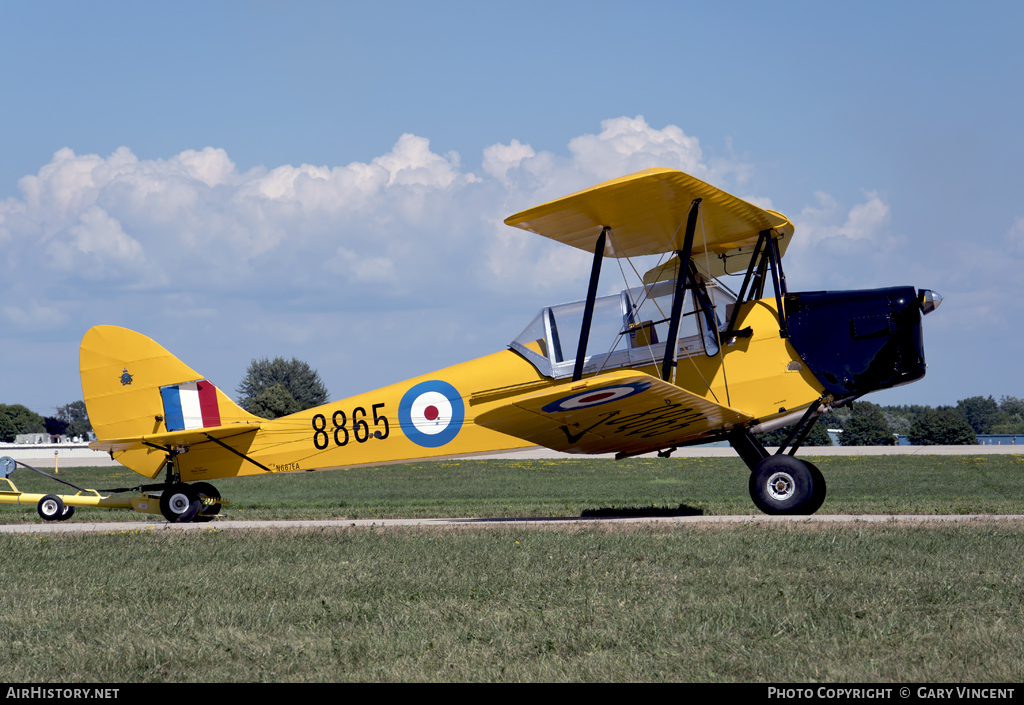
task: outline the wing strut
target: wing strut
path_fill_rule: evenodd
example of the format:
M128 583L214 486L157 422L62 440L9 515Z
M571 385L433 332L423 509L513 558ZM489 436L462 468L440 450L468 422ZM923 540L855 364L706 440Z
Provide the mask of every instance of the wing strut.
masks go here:
M581 380L595 303L601 266L603 260L606 238L611 229L605 226L598 237L595 248L592 269L584 313L572 380L573 382Z
M744 301L744 297L747 293L747 289L756 270L760 252L765 239L769 234L770 231L761 231L757 242L751 254L751 260L738 294L728 326L724 335L727 339L735 335L735 328L741 305ZM757 288L757 284L756 280L751 288L751 295Z
M781 261L782 254L776 237L772 237L772 230L765 230L760 232L757 243L752 252L750 262L736 301L729 323L722 338L726 340L737 337L749 337L749 328L739 332L735 328L742 303L756 300L762 297L766 278L770 270L774 287L780 327L780 337L788 338L788 325L782 300L789 294ZM746 289L750 283L749 293Z
M701 200L693 199L687 221L683 249L677 252L680 264L676 280L669 328L662 368L662 378L665 382L670 380L672 368L675 364L675 355L678 346L677 338L686 286L689 275L689 266L694 236Z
M768 251L776 298L780 328L780 337L784 338L788 338L788 328L783 305L783 297L787 295L785 276L782 271L780 254L777 240L770 237L768 241Z

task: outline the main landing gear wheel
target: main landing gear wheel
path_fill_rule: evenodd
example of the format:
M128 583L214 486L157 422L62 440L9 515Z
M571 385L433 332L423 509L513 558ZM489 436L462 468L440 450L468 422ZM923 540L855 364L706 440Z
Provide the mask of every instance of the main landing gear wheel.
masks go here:
M812 475L813 483L813 494L811 500L802 513L809 515L816 513L818 509L822 506L826 496L826 482L824 477L820 470L813 464L808 461L802 461L808 468Z
M750 495L756 506L767 515L810 515L820 507L825 495L825 481L819 470L811 464L787 455L774 455L764 459L759 463L751 474L749 484Z
M160 496L160 507L162 515L171 523L186 523L192 521L199 514L203 507L199 494L195 489L183 483L176 483L167 488Z
M189 487L198 494L204 496L210 501L204 502L200 513L195 517L194 521L200 522L211 521L213 517L219 513L222 506L219 501L215 501L221 499L219 492L212 484L204 482L197 482L190 485Z

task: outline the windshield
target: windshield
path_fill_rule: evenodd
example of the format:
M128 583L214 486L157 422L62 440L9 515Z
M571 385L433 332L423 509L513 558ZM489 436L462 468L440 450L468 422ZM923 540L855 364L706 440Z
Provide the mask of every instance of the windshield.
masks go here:
M533 353L555 366L574 364L582 330L585 302L577 301L543 309L514 341L513 348L520 347ZM624 316L623 298L621 294L596 299L586 351L585 358L592 358L599 355L605 355L625 347L622 336Z
M627 366L643 366L659 362L665 355L675 283L669 280L622 291L616 295L597 298L586 348L584 371L588 373ZM579 345L586 302L576 301L542 309L510 346L533 363L545 375L560 378L571 375ZM721 328L726 306L735 299L709 282L696 290L685 290L682 316L679 327L677 356L700 354L715 355L718 351L716 327Z

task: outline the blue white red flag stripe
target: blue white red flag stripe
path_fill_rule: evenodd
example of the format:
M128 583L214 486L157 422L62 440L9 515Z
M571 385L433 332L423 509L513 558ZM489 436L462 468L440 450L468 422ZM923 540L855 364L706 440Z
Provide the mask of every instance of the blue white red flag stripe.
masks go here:
M208 380L165 387L161 389L167 430L171 431L188 430L221 425L215 387Z
M207 381L202 381L197 383L197 388L200 405L203 427L221 426L221 421L215 388L213 384Z

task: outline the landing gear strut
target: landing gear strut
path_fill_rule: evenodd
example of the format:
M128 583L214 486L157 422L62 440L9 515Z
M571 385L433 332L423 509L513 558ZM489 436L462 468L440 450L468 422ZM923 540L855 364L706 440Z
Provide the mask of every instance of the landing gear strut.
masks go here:
M220 494L214 486L205 482L198 482L190 485L181 482L174 465L174 451L168 453L165 488L158 499L161 513L168 522L179 523L210 521L221 509Z

